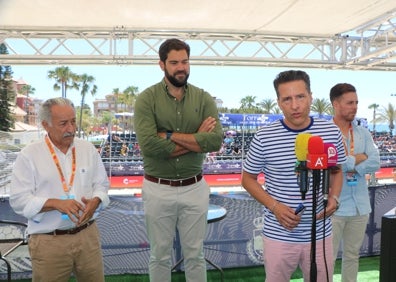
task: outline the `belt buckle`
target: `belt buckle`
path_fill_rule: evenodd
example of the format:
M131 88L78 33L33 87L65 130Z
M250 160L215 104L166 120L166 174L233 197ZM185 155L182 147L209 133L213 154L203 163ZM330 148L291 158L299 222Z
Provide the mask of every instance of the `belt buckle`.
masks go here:
M73 235L79 232L80 231L78 227L75 228L67 230L67 234L72 235Z
M66 234L71 235L72 235L76 234L85 229L91 225L90 221L89 221L83 225L67 230L66 229Z

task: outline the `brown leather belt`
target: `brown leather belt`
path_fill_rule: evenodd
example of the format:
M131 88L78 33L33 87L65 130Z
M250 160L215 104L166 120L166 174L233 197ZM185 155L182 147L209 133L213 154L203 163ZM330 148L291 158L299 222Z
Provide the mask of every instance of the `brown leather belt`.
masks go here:
M145 174L145 179L147 179L149 181L159 184L167 185L177 187L182 186L186 186L191 185L198 182L202 179L202 175L201 173L193 177L184 179L176 180L174 180L159 178L149 175Z
M63 230L57 229L51 232L46 233L42 233L42 234L49 235L72 235L78 233L83 230L90 226L91 225L96 221L94 220L92 220L82 225L71 229Z

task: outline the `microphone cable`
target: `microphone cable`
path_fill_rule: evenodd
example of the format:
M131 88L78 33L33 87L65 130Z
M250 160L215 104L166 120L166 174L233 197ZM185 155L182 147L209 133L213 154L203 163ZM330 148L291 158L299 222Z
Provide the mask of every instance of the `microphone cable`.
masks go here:
M326 212L327 200L325 200L323 201L324 207L323 211L324 209L323 226L323 241L322 239L323 254L324 262L326 273L327 282L329 282L329 275L327 261L326 254L325 239L326 223L325 225L326 217Z

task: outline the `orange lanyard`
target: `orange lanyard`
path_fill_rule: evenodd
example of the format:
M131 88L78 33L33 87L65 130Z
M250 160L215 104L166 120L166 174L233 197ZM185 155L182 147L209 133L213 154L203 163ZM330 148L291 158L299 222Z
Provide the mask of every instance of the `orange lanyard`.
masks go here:
M69 193L70 190L73 185L75 176L76 168L76 157L75 148L73 145L72 152L72 172L69 181L69 185L67 185L61 166L58 158L52 145L52 144L49 139L48 134L45 138L46 143L48 147L54 162L58 170L60 178L62 183L63 189L65 193Z
M345 138L343 138L343 143L346 155L349 155L349 152L352 156L354 153L354 138L352 125L350 123L349 130L350 142L348 142L349 144L349 149L350 149L348 152L348 147L345 141Z

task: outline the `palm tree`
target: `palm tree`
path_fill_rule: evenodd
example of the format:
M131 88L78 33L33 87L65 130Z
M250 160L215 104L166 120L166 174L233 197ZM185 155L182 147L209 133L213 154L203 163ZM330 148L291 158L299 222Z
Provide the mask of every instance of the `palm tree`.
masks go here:
M248 95L240 100L240 105L241 103L240 110L244 113L254 113L257 108L255 104L256 96L250 96Z
M269 114L273 111L277 104L275 100L273 99L268 98L263 100L261 101L263 102L258 103L258 107L259 105L262 109L264 114Z
M137 96L139 89L138 91L138 87L134 86L128 86L122 93L124 97L124 102L127 107L132 110L134 106L135 98Z
M383 106L383 108L379 111L378 115L375 120L381 122L387 122L389 126L390 134L392 137L393 135L393 129L395 128L394 121L396 117L396 111L394 106L390 103L389 102L387 107Z
M79 123L78 136L81 137L82 120L84 104L85 102L85 98L87 93L90 92L92 96L96 96L95 95L97 91L97 87L94 83L96 79L92 76L85 74L83 74L79 76L79 88L81 85L81 97L80 112Z
M56 82L53 86L54 91L62 90L62 97L66 99L66 92L68 88L70 88L78 90L78 86L79 76L72 72L69 68L70 67L66 67L62 66L64 67L58 67L53 70L48 72L48 78L57 80L56 81Z
M29 94L31 94L33 95L36 89L30 85L23 85L22 89L21 87L21 92L26 96L24 100L24 105L26 113L25 118L25 123L29 124L30 110L29 112L30 103L29 98Z
M370 105L369 105L368 109L373 109L373 121L372 119L373 125L373 134L375 138L376 134L376 110L379 106L378 104L374 103Z
M112 92L113 96L114 106L114 112L117 113L118 111L118 107L119 99L122 94L119 89L120 88L114 88Z
M133 112L135 101L135 99L138 93L138 87L134 86L129 86L123 91L122 95L123 97L123 101L125 105L126 110ZM133 130L133 117L129 115L128 120L129 126L128 126L131 131Z
M332 114L332 106L330 102L324 98L318 99L320 98L315 98L317 99L314 99L311 106L311 110L316 113L320 116L322 116L325 114Z
M109 126L109 124L113 123L113 117L111 112L107 111L103 111L102 113L101 122L107 126Z
M282 114L282 112L279 107L276 106L273 111L273 114Z

